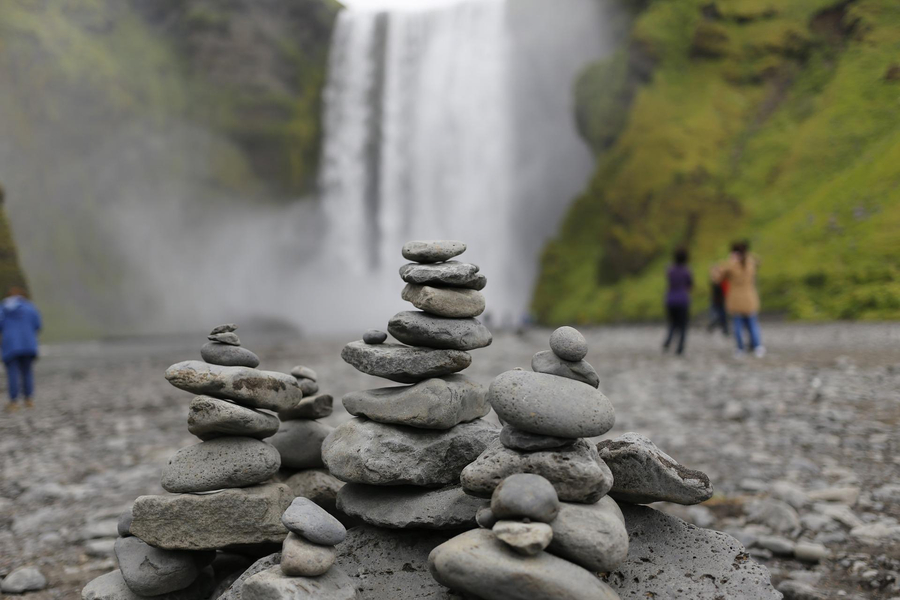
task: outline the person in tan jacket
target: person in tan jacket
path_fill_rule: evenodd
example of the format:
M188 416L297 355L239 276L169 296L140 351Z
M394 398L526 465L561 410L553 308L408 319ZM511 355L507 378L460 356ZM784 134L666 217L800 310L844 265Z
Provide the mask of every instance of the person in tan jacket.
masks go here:
M749 242L738 242L733 245L731 255L727 261L720 266L719 277L728 281L729 286L726 298L726 310L733 320L738 355L744 353L743 331L745 327L749 333L750 350L758 357L764 356L765 348L762 344L758 315L760 308L760 301L756 285L756 279L759 262L758 258L749 254Z

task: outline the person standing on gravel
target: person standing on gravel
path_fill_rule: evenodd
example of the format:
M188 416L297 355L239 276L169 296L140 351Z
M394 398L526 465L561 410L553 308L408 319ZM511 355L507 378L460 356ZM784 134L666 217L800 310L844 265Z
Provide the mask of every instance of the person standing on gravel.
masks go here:
M677 352L678 356L683 353L689 320L690 302L690 295L693 285L693 276L687 265L688 261L688 252L684 249L678 249L674 255L674 264L670 266L667 272L667 278L668 286L666 296L666 307L668 322L668 333L662 350L667 352L676 332L679 337Z
M10 401L6 410L11 413L19 408L17 402L21 391L25 401L25 406L29 408L33 406L32 396L34 391L33 364L38 354L38 334L42 326L40 311L27 299L27 293L23 288L12 287L0 306L0 349L6 369Z
M745 351L743 332L745 327L749 334L750 349L758 358L764 356L766 351L762 341L758 317L760 302L756 283L756 279L759 262L758 258L749 254L749 242L737 242L732 247L732 254L721 268L721 278L728 281L729 285L726 301L726 308L733 321L735 337L737 347L736 356L742 356Z

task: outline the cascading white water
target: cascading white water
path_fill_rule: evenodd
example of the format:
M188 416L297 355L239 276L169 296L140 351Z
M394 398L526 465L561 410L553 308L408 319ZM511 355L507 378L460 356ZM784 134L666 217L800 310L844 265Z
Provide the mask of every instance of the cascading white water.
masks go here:
M483 0L462 2L435 10L376 12L346 10L340 15L333 40L329 79L325 94L325 141L320 182L322 207L328 228L323 248L331 271L365 294L366 302L346 315L345 326L377 326L390 308L400 309L398 267L404 262L398 250L409 239L461 239L470 246L463 258L477 262L488 277L488 311L496 323L514 323L526 315L540 248L557 227L560 216L590 175L594 159L575 131L570 91L580 68L608 52L605 14L599 0Z

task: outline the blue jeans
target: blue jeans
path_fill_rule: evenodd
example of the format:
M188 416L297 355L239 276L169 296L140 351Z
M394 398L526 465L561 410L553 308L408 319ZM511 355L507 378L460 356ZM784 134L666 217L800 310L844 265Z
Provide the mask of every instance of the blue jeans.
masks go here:
M16 401L20 392L20 378L21 380L21 385L24 389L24 398L29 399L32 397L34 389L34 382L32 365L35 357L31 356L20 356L12 359L5 363L7 375L9 396L12 402Z
M750 339L750 351L762 345L760 329L757 315L733 315L734 331L738 350L744 351L743 334L743 329L745 326L749 333Z

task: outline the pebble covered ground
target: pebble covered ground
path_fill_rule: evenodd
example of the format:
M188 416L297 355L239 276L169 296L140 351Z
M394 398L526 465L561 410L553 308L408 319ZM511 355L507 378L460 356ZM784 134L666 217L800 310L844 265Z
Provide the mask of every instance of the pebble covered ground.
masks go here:
M800 324L765 324L766 357L734 359L729 341L699 330L691 331L685 358L661 353L662 327L636 326L584 329L590 348L587 359L601 375L601 389L616 407L617 425L605 438L633 430L644 434L685 466L707 472L717 490L713 499L697 507L661 507L695 523L735 534L770 571L787 598L900 598L900 324ZM184 424L191 395L172 388L162 376L168 365L199 356L199 335L48 345L37 367L38 392L34 409L0 415L0 577L26 564L39 567L50 583L47 589L27 595L28 599L76 599L87 581L114 568L112 552L117 517L138 494L159 493L160 468L178 448L195 443ZM338 357L346 339L313 340L292 335L255 333L250 326L240 329L244 346L260 354L263 369L288 372L293 365L304 364L318 371L322 391L335 395L335 414L326 420L334 426L349 416L339 408L339 397L346 392L385 385L379 380L357 372ZM533 353L546 349L550 330L536 329L519 334L496 332L493 346L475 353L467 375L485 384L502 371L518 366L528 369ZM807 542L824 545L831 555L817 563L798 560Z

